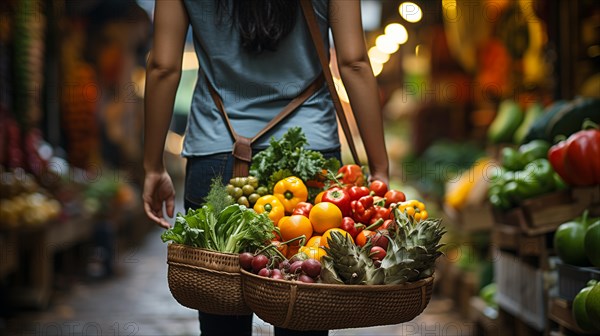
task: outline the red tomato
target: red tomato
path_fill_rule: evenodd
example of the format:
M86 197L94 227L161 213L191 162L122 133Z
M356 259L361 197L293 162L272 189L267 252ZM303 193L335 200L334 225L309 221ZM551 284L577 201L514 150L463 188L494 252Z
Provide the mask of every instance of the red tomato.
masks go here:
M393 190L391 190L387 191L384 196L386 200L385 207L389 207L392 204L394 204L406 201L406 197L404 193L400 191L391 189Z
M352 187L347 187L346 189L352 201L353 200L357 200L364 196L368 196L370 194L370 190L366 187L362 186L350 186Z
M369 188L375 195L380 197L384 197L384 196L388 190L388 189L387 185L383 182L378 180L373 180L369 186Z
M356 237L356 245L360 246L361 247L363 246L368 242L369 238L370 238L376 234L376 232L369 230L362 230Z
M308 218L311 210L313 206L311 203L305 202L299 202L294 208L292 215L300 215L304 216Z
M364 185L365 178L363 173L361 167L355 164L349 164L341 167L338 172L337 178L342 180L342 183L348 185L355 185L360 186Z
M351 200L349 195L344 189L337 187L333 187L328 189L322 197L321 202L329 202L335 204L341 211L344 217L350 216L352 213L351 204L350 206Z

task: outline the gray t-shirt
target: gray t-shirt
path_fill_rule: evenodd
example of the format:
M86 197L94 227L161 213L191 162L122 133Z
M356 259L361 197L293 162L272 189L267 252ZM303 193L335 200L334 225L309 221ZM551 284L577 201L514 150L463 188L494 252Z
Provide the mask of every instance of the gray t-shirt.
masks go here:
M295 27L280 43L276 52L265 51L257 55L248 53L242 48L237 30L231 23L229 15L219 17L215 0L184 0L191 23L200 69L199 78L194 91L182 155L188 157L231 152L233 140L220 113L209 94L202 71L219 94L235 131L244 137L252 137L260 130L322 72L318 58L299 5ZM335 111L326 84L321 88L290 116L262 137L252 147L256 149L265 148L272 136L279 138L291 126L301 126L306 135L311 149L328 150L340 148ZM312 0L323 39L329 48L328 31L328 0Z

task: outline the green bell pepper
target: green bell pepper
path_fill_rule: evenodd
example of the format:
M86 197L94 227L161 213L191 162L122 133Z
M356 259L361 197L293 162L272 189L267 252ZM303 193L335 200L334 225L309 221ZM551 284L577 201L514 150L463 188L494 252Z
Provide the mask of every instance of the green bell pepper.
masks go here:
M503 167L510 171L517 171L522 169L525 165L526 161L524 161L520 152L510 147L504 147L501 152L501 158Z
M548 154L548 150L550 149L551 145L547 142L543 140L534 140L530 142L525 144L524 144L519 147L519 152L524 163L533 161L537 159L547 158Z

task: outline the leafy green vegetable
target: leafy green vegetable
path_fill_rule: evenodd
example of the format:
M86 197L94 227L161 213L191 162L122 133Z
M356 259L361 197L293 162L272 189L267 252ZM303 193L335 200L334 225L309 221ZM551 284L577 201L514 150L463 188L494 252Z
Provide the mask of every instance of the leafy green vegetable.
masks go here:
M220 213L223 209L233 203L229 197L225 186L222 182L222 176L216 176L211 180L211 184L210 189L205 199L206 204L212 206L212 207L216 213Z
M163 242L173 241L171 242L227 253L237 253L253 250L263 245L274 237L273 231L275 230L273 223L268 217L266 213L258 214L242 205L234 204L226 207L221 211L217 213L211 205L206 205L196 210L190 209L185 216L180 213L177 214L175 225L161 235Z
M278 140L271 138L269 147L255 155L252 160L252 164L250 168L250 174L259 178L259 184L266 185L271 192L274 185L280 177L284 178L293 174L304 181L311 180L321 173L323 169L337 171L340 166L340 162L335 158L325 159L321 153L316 151L310 150L303 148L308 145L306 138L300 127L292 127ZM290 175L285 176L283 175L290 173Z

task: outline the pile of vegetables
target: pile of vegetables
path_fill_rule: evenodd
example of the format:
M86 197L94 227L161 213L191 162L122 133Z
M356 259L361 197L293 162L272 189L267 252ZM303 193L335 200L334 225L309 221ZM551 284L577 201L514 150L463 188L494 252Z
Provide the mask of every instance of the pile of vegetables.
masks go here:
M502 165L491 179L490 186L488 192L490 203L495 207L502 210L507 210L512 208L524 200L550 192L565 188L565 185L561 178L554 172L550 163L546 157L551 144L541 140L536 140L522 145L516 150L510 147L504 147L501 154Z
M228 253L240 253L240 266L244 269L269 278L309 282L360 284L394 284L412 281L431 276L436 258L441 254L439 241L445 232L439 219L430 219L424 204L417 200L407 200L403 192L391 189L382 181L368 181L368 177L360 166L349 164L340 167L336 159L325 160L320 153L304 149L306 139L299 128L292 128L279 140L271 140L269 147L255 156L251 168L251 176L233 178L227 186L221 184L220 179L214 179L205 203L200 209L190 209L186 215L178 214L174 226L161 235L163 240Z
M187 214L177 213L174 226L164 232L161 236L163 242L171 242L226 253L239 253L256 249L263 245L274 237L275 228L272 221L264 214L259 214L244 205L232 203L227 194L226 187L222 185L219 178L215 178L212 182L210 191L206 198L207 202L200 208L188 210Z
M495 118L488 129L488 140L490 144L513 143L518 145L536 140L543 140L550 143L554 142L557 136L568 136L578 131L584 120L589 119L596 123L600 123L600 116L597 112L600 108L600 98L585 98L581 97L570 101L557 101L543 108L538 101L522 108L522 104L512 99L505 99L500 104Z

